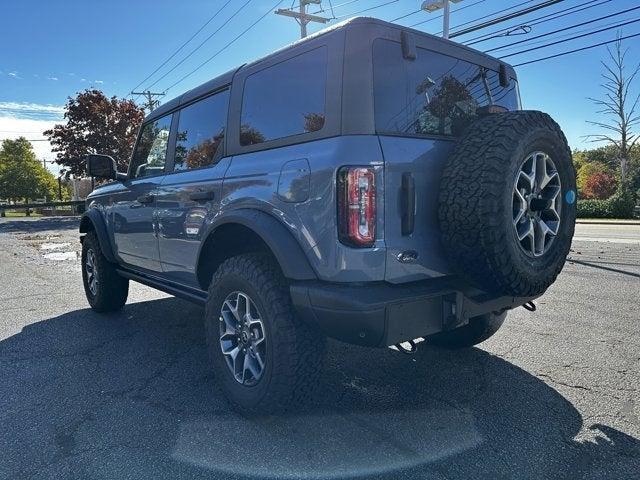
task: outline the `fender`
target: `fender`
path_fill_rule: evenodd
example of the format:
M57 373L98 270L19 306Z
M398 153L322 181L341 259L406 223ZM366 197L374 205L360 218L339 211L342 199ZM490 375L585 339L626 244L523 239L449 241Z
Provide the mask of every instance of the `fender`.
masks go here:
M118 263L113 253L113 251L103 216L97 208L91 208L82 215L79 229L80 233L87 233L92 229L95 231L98 238L101 250L107 260L112 263Z
M233 223L243 225L257 234L268 246L276 258L286 278L297 280L316 280L317 276L305 254L297 241L284 225L272 216L259 210L245 208L233 210L222 215L212 223L205 238L201 243L197 258L200 259L200 251L208 238L215 233L216 229L223 225Z

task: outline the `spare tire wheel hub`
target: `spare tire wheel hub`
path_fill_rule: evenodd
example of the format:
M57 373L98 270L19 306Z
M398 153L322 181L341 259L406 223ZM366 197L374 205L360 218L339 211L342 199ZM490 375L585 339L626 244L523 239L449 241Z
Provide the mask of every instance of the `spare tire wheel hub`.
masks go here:
M539 257L545 254L549 249L559 231L560 223L561 195L561 184L559 174L551 157L544 152L536 151L526 157L516 175L513 190L513 225L521 248L528 256Z

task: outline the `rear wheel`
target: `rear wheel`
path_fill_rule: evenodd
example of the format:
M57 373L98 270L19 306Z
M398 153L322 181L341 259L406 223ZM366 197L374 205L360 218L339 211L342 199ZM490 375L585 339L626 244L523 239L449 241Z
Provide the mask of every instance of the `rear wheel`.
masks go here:
M128 294L129 281L118 274L116 270L116 265L108 261L102 252L97 236L93 230L84 237L82 244L82 254L81 259L84 290L88 301L92 309L98 312L110 312L119 310L126 302Z
M456 349L469 348L486 340L495 334L504 322L507 312L501 313L491 313L471 318L468 324L449 331L440 332L430 336L425 339L428 344L450 349Z
M218 382L233 405L243 413L271 413L284 410L303 402L311 395L320 375L325 349L325 339L318 331L298 319L291 302L287 284L278 266L267 254L245 254L228 259L218 268L210 285L205 315L205 325L208 351Z

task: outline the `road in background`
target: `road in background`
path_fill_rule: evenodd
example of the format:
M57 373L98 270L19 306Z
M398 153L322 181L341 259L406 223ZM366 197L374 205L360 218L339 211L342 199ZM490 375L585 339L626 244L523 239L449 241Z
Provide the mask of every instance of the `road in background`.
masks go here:
M335 478L362 476L369 478L482 479L490 478L631 479L640 473L640 323L637 304L640 285L639 226L579 226L568 262L558 280L537 303L537 313L514 309L501 331L478 348L455 352L422 347L414 357L386 349L365 349L332 341L316 401L296 414L245 419L235 414L223 398L210 371L203 342L202 309L133 283L128 304L118 314L98 315L87 308L78 265L77 219L42 219L27 221L1 219L0 234L0 478Z

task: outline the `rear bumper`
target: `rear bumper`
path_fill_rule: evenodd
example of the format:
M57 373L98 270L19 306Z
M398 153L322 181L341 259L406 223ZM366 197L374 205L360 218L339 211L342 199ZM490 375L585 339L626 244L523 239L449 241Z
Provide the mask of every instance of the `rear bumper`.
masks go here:
M535 297L496 297L456 285L452 278L430 280L401 285L377 283L350 285L321 282L302 282L293 284L290 288L293 303L302 319L317 325L326 335L350 343L368 346L386 346L455 328L467 323L469 318L486 313L514 308L529 301Z

